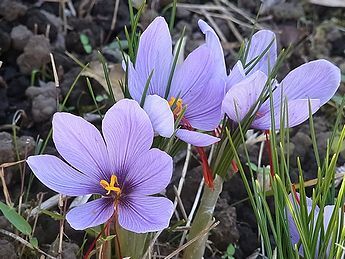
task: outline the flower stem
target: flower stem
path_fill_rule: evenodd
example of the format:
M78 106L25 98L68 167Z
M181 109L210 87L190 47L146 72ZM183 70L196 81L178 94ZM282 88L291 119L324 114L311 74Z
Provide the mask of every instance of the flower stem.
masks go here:
M206 229L212 219L214 210L216 206L217 201L222 190L223 182L223 178L216 174L214 181L214 189L206 188L205 189L202 197L201 202L192 225L188 236L188 240L191 240L196 237L205 229ZM204 235L206 236L201 237L196 241L186 248L184 252L183 259L200 259L203 257L206 244L209 235Z

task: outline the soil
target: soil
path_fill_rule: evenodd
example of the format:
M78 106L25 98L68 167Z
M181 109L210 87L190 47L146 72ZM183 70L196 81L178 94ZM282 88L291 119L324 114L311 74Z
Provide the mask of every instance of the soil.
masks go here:
M79 0L73 1L74 10L66 6L65 17L58 1L8 0L0 0L0 59L3 63L0 69L0 164L17 161L34 153L41 143L37 141L38 137L44 140L50 132L52 115L62 107L57 107L57 100L63 100L81 69L78 65L64 53L68 51L84 64L98 60L97 50L101 50L109 63L121 63L121 56L114 50L109 51L110 44L116 42L116 38L125 39L123 30L124 26L129 26L128 1L120 0L115 27L111 31L111 25L115 0L101 0L95 1ZM293 43L298 43L281 70L280 77L284 76L288 71L309 60L324 58L334 62L345 74L345 8L334 8L309 4L305 0L302 5L299 0L283 1L285 0L265 1L259 21L260 26L276 31L279 49L286 48ZM222 223L210 234L210 241L205 258L220 258L230 243L236 246L235 258L247 258L259 247L256 221L249 202L238 202L247 197L245 190L239 175L235 174L230 181L226 182L214 215ZM291 180L297 181L298 174L296 158L300 157L305 179L313 179L316 175L316 167L308 123L304 124L291 130L290 158L291 162ZM197 20L204 17L199 12L184 8L178 8L173 33L175 43L185 26L187 39L185 50L186 55L203 42L204 38L197 26ZM99 126L99 121L89 114L95 109L85 79L81 78L75 85L64 109L79 115L86 115ZM57 254L56 244L59 233L59 222L46 215L41 215L38 219L35 232L40 248L51 254ZM326 105L316 114L314 123L320 156L325 155L327 141L333 128L336 110L333 104L338 100L333 100L331 105ZM181 195L186 212L190 212L201 177L201 168L197 157L193 157L188 171L184 189ZM217 18L213 20L221 30L226 41L222 41L228 69L236 62L236 54L240 46L236 33L224 19ZM22 171L25 175L24 186L28 186L30 169L19 166L5 168L5 180L12 200L17 205L21 191ZM22 246L7 236L0 234L0 258L38 258L39 255L27 250L22 255ZM76 258L86 232L73 230L66 222L63 249L65 258ZM140 26L143 30L157 15L165 15L169 21L170 11L163 12L169 0L153 0L148 2L147 7L140 20ZM38 204L38 194L44 192L44 201L55 194L34 179L29 196L23 208L28 210ZM255 17L260 7L260 1L251 0L245 1L229 1L250 17ZM178 245L175 233L164 233L159 240L162 245L160 252L165 255L174 250ZM177 186L184 161L185 150L175 160L175 172L172 182L167 191L168 198L174 198L172 186ZM244 21L244 25L235 24L236 30L245 37L250 35L251 29L247 20L233 9L229 9L236 18ZM97 97L106 97L106 91L96 79L90 79ZM60 85L56 87L50 63L50 52L54 55ZM260 144L248 145L252 161L256 163ZM0 216L0 229L13 231L9 223L4 217ZM212 1L188 0L178 3L199 4L212 4ZM58 154L49 140L45 153ZM89 52L82 43L81 35L86 36L91 47ZM105 98L98 103L105 111L111 102ZM345 163L345 152L341 152L339 166ZM345 89L344 82L336 94L343 96ZM262 164L269 164L267 154L263 154ZM5 202L5 197L1 191L0 200ZM59 211L59 207L55 206L51 210ZM15 127L16 136L12 135ZM85 247L90 244L92 236Z

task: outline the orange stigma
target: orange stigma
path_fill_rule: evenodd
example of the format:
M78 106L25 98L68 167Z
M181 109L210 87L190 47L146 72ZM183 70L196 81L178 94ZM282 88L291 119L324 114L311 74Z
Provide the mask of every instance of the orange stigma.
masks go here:
M173 113L175 116L179 116L183 109L183 102L181 98L176 99L175 97L171 97L168 103L169 103L170 107L174 106L175 108L174 107Z
M104 189L108 191L106 194L107 195L108 195L112 192L110 191L114 191L116 195L117 195L121 194L121 190L118 186L118 181L116 176L114 175L112 175L109 184L106 180L102 180L101 179L100 184Z

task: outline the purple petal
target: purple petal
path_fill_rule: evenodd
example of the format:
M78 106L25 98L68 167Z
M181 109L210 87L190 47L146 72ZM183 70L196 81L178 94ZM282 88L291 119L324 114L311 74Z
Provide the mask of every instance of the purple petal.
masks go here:
M66 214L66 218L73 229L78 230L83 230L92 227L97 226L104 223L110 219L114 212L114 203L113 199L109 198L100 198L95 200L88 202L87 203L74 208Z
M224 98L225 83L223 79L218 77L213 77L209 82L207 86L203 89L201 89L197 96L193 100L193 101L186 104L187 106L185 114L185 118L188 120L192 127L201 130L208 131L212 131L218 126L220 121L222 117L221 106L222 101ZM187 102L188 98L185 99Z
M241 81L246 77L245 72L243 68L243 66L240 60L235 64L226 80L226 92L233 86Z
M265 74L261 71L257 71L257 72L236 84L228 91L223 101L222 106L223 111L228 115L230 119L237 122L241 121L246 115L257 101L260 95L264 88L267 78Z
M289 101L295 99L320 99L320 104L321 106L327 102L334 95L340 85L341 77L340 69L328 61L324 60L315 60L302 65L291 71L283 80L276 91L279 93L281 92L281 87L283 87L284 92L284 96L286 96Z
M164 99L157 95L148 95L145 100L144 109L148 115L151 121L154 131L159 135L165 137L170 138L174 132L174 116L172 112L168 102Z
M124 191L126 193L135 194L150 195L158 193L162 191L169 183L172 175L173 165L172 158L166 153L158 149L154 148L138 157L135 164L130 167L123 181Z
M59 193L70 196L74 196L85 195L93 193L100 193L100 194L104 192L101 187L97 179L89 175L85 175L77 171L56 157L51 155L39 155L35 156L31 156L26 160L29 166L37 178L45 185L49 188Z
M273 39L272 44L266 53L248 74L249 75L254 73L257 71L261 71L268 75L275 64L277 57L277 47L276 38L275 34L271 31L267 30L260 30L252 36L250 43L248 54L246 60L246 64L250 63L253 60L259 57L271 43ZM248 68L252 67L250 64Z
M288 121L286 122L289 124L284 126L287 128L293 127L302 123L309 118L309 100L303 99L288 101ZM269 109L263 116L261 115L252 122L252 127L257 129L266 130L271 128L271 115ZM280 128L280 117L281 111L280 106L274 108L275 128L278 129ZM320 108L320 100L310 100L312 115ZM260 108L258 113L260 115Z
M56 147L61 156L70 164L74 167L87 175L93 176L96 179L100 180L111 170L107 150L103 139L97 128L82 118L81 117L66 113L59 112L54 114L52 125L53 125L53 139Z
M206 37L206 43L207 47L209 47L212 53L213 57L215 61L216 71L222 77L226 77L226 69L224 55L222 47L218 37L215 31L204 21L200 19L198 23L200 29Z
M187 104L188 106L193 105L193 101L199 96L200 92L205 90L208 86L209 80L213 77L214 73L214 60L212 56L212 53L208 47L204 44L203 44L188 55L186 59L182 65L177 66L174 75L172 82L169 96L178 97L182 99L184 104Z
M105 115L102 126L104 137L106 141L109 156L112 163L112 172L121 178L121 173L125 172L130 165L142 154L149 150L153 141L153 129L149 118L145 111L142 109L136 101L127 99L122 99L109 109Z
M128 85L131 97L138 102L140 102L142 97L148 76L139 74L135 69L131 61L128 61ZM126 66L124 66L124 71L126 68Z
M197 147L205 147L213 144L219 141L220 139L213 136L195 131L192 131L184 129L178 129L176 133L176 136L183 141Z
M129 90L134 99L139 101L143 92L147 80L151 72L153 71L153 73L148 91L148 94L157 94L161 96L164 96L171 68L172 58L172 43L169 29L166 22L163 17L157 17L145 30L140 38L137 56L136 58L135 69L137 74L133 80L129 80ZM136 79L140 82L135 83ZM130 76L134 73L130 73Z
M161 197L141 196L136 196L127 196L125 201L119 203L119 216L118 214L119 223L123 228L136 233L142 233L158 231L168 227L170 219L174 210L172 202L169 199Z

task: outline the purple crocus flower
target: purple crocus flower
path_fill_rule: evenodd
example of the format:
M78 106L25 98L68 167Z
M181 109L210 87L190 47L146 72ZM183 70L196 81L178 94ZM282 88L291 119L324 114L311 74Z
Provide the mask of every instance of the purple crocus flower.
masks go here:
M267 75L268 75L275 64L277 57L277 46L275 34L271 31L267 30L260 30L253 35L250 42L246 42L246 48L248 48L248 52L244 61L245 65L239 60L233 67L229 75L227 76L223 50L216 32L203 20L199 20L198 23L199 27L206 37L206 43L211 50L216 60L217 71L221 77L225 78L226 84L226 92L233 86L244 79L248 76L255 73L256 71L260 71ZM261 56L265 51L265 55Z
M290 238L292 245L293 245L297 244L300 240L300 235L295 222L291 214L290 210L287 210L288 224L289 228ZM325 231L327 231L330 220L334 211L334 205L328 205L324 207L323 216L323 226ZM311 212L313 207L313 202L311 198L306 197L306 201L308 216ZM314 218L311 222L315 225L319 214L320 213L320 209L316 204L314 211ZM299 248L299 252L302 256L304 255L303 251L303 247L301 246L300 250ZM296 198L298 204L299 202L299 197L300 197L298 193L295 194ZM319 255L318 254L319 247L318 246L316 247L317 251L315 256ZM290 193L290 195L291 204L293 199ZM338 213L341 213L340 209ZM296 205L299 206L299 204ZM341 225L338 226L341 227Z
M220 140L215 137L192 130L211 131L217 127L221 119L221 103L224 97L225 80L217 75L215 67L217 63L213 56L211 51L207 44L202 45L189 54L183 63L177 65L171 81L170 91L166 94L169 78L172 68L174 57L172 53L172 41L167 24L163 17L157 17L148 27L143 33L140 39L135 66L130 61L128 65L128 85L130 93L133 99L140 102L144 91L145 86L150 74L152 74L145 101L144 108L151 120L156 133L164 137L171 137L174 132L174 118L178 117L184 108L187 108L181 123L181 128L176 130L176 136L182 140L195 146L201 147L208 146Z
M122 227L133 232L141 233L161 230L167 227L173 211L172 202L166 198L150 196L163 190L168 184L172 175L172 158L164 152L154 148L150 149L152 145L154 134L151 123L147 115L134 100L125 99L120 101L106 112L102 125L103 137L97 129L83 118L62 112L56 113L53 118L53 140L58 151L67 163L52 155L41 155L28 157L27 163L39 180L51 189L59 193L70 196L77 196L91 194L98 194L102 197L72 209L67 215L67 220L74 229L84 229L104 223L114 216Z
M309 118L309 103L310 101L312 114L314 114L319 108L330 100L337 90L340 84L340 69L328 61L324 60L315 60L302 65L292 71L279 83L273 82L273 91L272 95L274 111L275 127L277 130L281 127L280 123L281 103L285 104L287 102L288 115L284 127L292 127L300 124ZM261 70L256 72L233 86L227 93L223 101L222 107L225 113L234 121L238 122L242 120L249 111L255 104L264 88L267 81L267 77ZM268 98L260 107L256 112L255 117L251 126L256 129L267 130L271 128L270 100Z
M220 75L226 78L226 94L222 104L222 110L234 121L238 122L242 120L257 101L266 83L270 70L275 64L277 57L277 47L275 34L268 30L261 30L253 35L250 43L246 60L247 64L258 58L268 48L265 54L253 68L249 71L243 68L243 64L239 61L236 64L228 77L226 77L226 70L223 56L223 52L218 38L215 32L206 22L199 20L199 27L206 36L206 43L212 51L218 62L217 68ZM273 81L273 100L275 124L276 129L280 129L280 105L282 100L287 102L288 115L286 127L293 127L305 121L309 116L309 101L310 99L312 113L314 113L334 95L340 84L340 70L331 63L325 60L315 60L300 66L292 71L279 83ZM270 100L268 100L261 105L251 126L257 129L266 130L271 128Z

